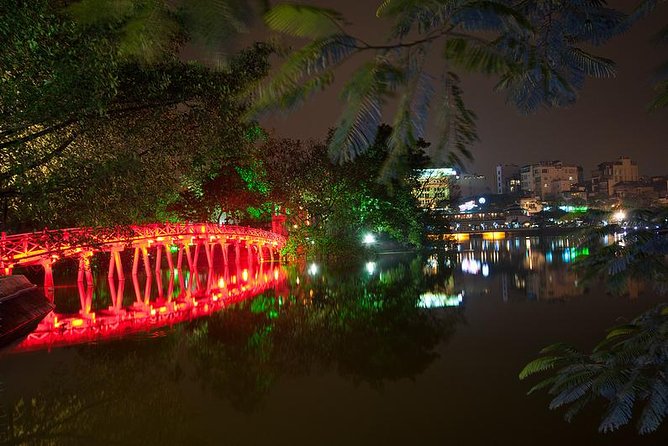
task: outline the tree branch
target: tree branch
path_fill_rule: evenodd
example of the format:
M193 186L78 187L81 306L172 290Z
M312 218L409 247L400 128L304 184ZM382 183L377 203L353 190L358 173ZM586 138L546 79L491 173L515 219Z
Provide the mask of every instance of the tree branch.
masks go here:
M6 181L13 176L18 174L22 172L26 172L47 163L55 157L59 155L75 140L78 135L77 133L73 133L73 134L54 150L48 153L39 159L32 162L25 167L11 169L7 172L3 173L0 177L0 182Z

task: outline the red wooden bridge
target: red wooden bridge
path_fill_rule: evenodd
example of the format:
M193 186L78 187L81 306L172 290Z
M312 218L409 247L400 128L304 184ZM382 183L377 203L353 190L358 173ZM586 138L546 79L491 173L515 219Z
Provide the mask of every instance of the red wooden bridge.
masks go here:
M281 268L273 265L286 241L285 237L276 233L248 227L202 223L160 223L154 224L123 226L112 228L75 228L0 236L0 274L10 275L17 267L42 266L44 273L44 289L48 298L54 299L53 266L61 260L73 259L78 262L78 288L80 303L79 313L66 315L52 314L43 321L35 332L21 345L33 347L44 344L57 344L109 335L117 335L129 329L138 329L169 324L214 311L233 300L238 300L260 292L267 287L276 286L286 278ZM110 306L102 311L92 312L93 278L90 265L92 257L99 254L101 263L108 261L108 280L111 299ZM125 278L122 257L132 259L132 279L136 300L131 309L122 307ZM205 275L197 273L202 250L206 258ZM216 273L213 268L216 257L222 260L222 272ZM143 263L144 288L140 286L139 263ZM163 264L168 272L166 283L162 276ZM178 296L174 296L174 285L180 285ZM154 280L158 293L151 293ZM125 250L131 251L129 255L120 255ZM186 274L190 280L186 283Z

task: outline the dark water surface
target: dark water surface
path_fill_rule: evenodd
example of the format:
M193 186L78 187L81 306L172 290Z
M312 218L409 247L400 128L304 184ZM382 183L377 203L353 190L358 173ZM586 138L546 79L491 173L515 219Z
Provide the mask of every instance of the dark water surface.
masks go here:
M5 416L0 427L17 444L150 444L255 445L259 444L360 445L456 444L467 445L668 445L668 426L649 436L638 436L632 426L612 434L599 434L596 429L604 408L593 406L570 424L563 421L561 412L548 410L546 395L525 396L533 382L519 382L518 373L544 346L562 340L587 350L604 336L606 328L622 323L663 300L641 289L634 298L609 295L600 285L583 286L567 264L587 251L573 249L568 239L520 239L462 242L456 255L437 254L427 259L381 256L368 263L337 268L306 264L285 267L286 283L206 317L115 340L33 351L5 350L0 357L0 399ZM69 308L78 298L75 287L56 288L58 308Z

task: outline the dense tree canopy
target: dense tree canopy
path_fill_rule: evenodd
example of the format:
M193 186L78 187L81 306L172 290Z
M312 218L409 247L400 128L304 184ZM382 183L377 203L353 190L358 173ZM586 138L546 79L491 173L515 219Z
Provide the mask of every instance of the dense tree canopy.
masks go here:
M32 3L16 2L3 3L2 40L8 43L0 49L0 65L11 68L3 72L0 96L0 197L3 201L3 226L15 229L74 224L107 225L160 218L162 210L183 190L201 188L201 183L212 179L223 164L241 156L253 139L254 125L240 120L245 105L237 99L237 94L266 73L270 47L256 45L236 55L224 69L213 69L200 64L179 61L173 54L147 64L119 53L113 28L80 27L59 9L45 1Z

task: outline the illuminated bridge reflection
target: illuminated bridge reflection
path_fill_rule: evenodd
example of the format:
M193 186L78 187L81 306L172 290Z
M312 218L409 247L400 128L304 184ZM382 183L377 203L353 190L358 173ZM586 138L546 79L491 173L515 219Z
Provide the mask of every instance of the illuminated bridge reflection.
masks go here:
M116 280L112 277L108 278L101 274L93 274L94 285L82 291L78 289L80 284L57 286L52 292L57 309L44 319L34 331L13 350L23 351L105 340L135 333L150 332L160 328L210 315L230 305L250 298L270 289L279 291L286 286L286 274L284 269L277 263L248 258L230 265L218 265L203 272L173 269L156 271L155 275L132 275L128 285L125 279Z

